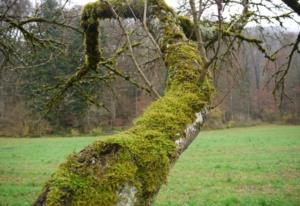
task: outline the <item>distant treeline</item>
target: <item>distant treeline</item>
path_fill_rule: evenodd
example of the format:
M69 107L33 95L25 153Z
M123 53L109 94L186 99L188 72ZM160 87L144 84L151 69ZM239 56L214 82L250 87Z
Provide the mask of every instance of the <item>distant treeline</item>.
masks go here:
M96 73L88 79L94 84L82 84L66 94L64 99L48 111L48 103L53 93L53 89L80 66L84 60L83 55L83 37L81 33L67 28L56 25L32 24L31 28L37 35L46 39L56 39L55 47L37 47L35 52L31 52L20 36L12 31L5 34L18 49L24 54L23 60L31 64L24 67L24 62L12 59L13 64L2 64L0 71L0 136L20 136L61 135L98 134L130 126L133 119L141 114L154 98L146 92L122 78L107 79L107 81L97 81L97 79L110 75L110 71L105 70L101 73ZM293 60L287 79L285 87L286 99L276 101L272 93L274 86L272 76L278 69L279 65L286 61L289 50L281 50L278 54L275 62L267 61L262 53L255 47L248 44L242 44L229 61L224 60L220 70L213 73L217 92L212 107L217 107L212 110L207 127L215 128L260 122L273 122L296 123L300 120L300 58L298 53ZM167 73L157 51L140 26L132 20L124 20L127 29L131 31L132 42L138 42L134 48L139 63L157 90L163 95ZM37 15L47 19L55 19L62 18L72 27L79 28L81 8L77 6L72 8L65 8L56 0L42 0L36 9L29 0L19 1L12 12L27 15L37 12ZM121 29L115 21L103 20L101 24L101 42L104 56L115 52L126 41ZM282 32L277 28L269 28L265 46L272 51L276 51L291 39L296 39L295 33ZM118 57L117 64L123 74L129 76L136 82L141 82L140 77L134 68L133 63L126 52ZM254 37L261 35L258 28L250 28L246 31ZM0 63L4 58L0 54ZM100 104L91 104L96 101Z

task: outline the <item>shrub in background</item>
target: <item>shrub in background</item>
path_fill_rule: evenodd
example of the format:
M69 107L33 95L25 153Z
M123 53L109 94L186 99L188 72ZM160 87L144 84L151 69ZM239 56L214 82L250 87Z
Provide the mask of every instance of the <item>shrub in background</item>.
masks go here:
M92 129L89 133L89 135L94 136L101 136L103 133L103 131L101 127L96 127Z

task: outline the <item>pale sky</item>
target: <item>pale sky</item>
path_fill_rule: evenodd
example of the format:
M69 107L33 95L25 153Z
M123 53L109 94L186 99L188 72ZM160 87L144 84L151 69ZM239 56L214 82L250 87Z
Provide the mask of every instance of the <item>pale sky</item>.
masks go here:
M296 31L296 32L300 30L300 26L292 20L288 19L290 20L284 20L283 23L288 30L292 31ZM69 0L69 2L67 6L78 5L84 5L89 2L94 2L97 0ZM239 13L238 8L234 6L230 8L232 9L224 12L223 17L227 18L231 15L229 14ZM177 2L180 0L165 0L168 5L174 8L178 7L179 3ZM206 16L215 16L217 12L217 8L213 8L209 10L208 10L203 14ZM265 14L263 15L271 15L273 16L275 14L269 13L271 12L265 9L267 11L263 11L261 12ZM300 20L300 16L299 18L296 14L295 17L295 19L299 22ZM265 26L269 26L269 24L265 22L262 22L262 25ZM247 25L252 26L256 25L254 24L256 23L250 23ZM39 2L39 0L30 0L34 3L35 2ZM278 0L271 0L274 1L280 1Z
M296 31L300 30L299 24L298 26L294 21L290 20L284 20L284 24L287 28L289 30ZM89 2L93 2L97 0L70 0L70 3L74 5L75 4L79 5L83 5ZM174 8L176 8L179 4L178 5L178 0L165 0L168 5ZM207 14L208 16L211 15L216 15L217 9L216 7L215 11L210 10ZM227 16L229 17L231 12L235 13L237 11L225 11L224 14L225 18ZM267 16L269 12L268 10L267 10L268 11L263 11ZM268 26L268 23L261 23L264 25ZM251 23L248 25L255 25L255 23ZM300 18L296 17L299 22ZM237 10L237 8L233 8L233 10ZM273 15L271 14L269 14L269 15ZM273 0L276 1L278 0Z
M83 5L89 2L93 2L97 0L70 0L70 2L74 4ZM178 4L177 5L177 0L165 0L167 3L168 4L173 7L175 8Z

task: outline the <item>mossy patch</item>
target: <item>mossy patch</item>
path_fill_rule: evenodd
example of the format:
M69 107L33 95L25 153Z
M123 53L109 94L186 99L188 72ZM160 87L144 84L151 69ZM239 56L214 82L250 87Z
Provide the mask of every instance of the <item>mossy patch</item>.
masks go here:
M166 138L163 134L156 131L149 131L139 136L131 132L128 132L113 136L106 141L98 141L88 147L80 153L71 155L68 159L66 163L62 164L59 169L48 183L49 190L46 205L115 205L118 199L116 191L120 188L120 185L128 184L134 186L138 191L139 199L147 199L142 197L144 197L157 192L162 182L165 182L169 167L169 159L175 152L175 147L173 142Z
M136 191L135 205L150 205L162 184L166 182L167 176L171 165L177 157L175 141L184 135L185 128L195 120L195 114L209 104L213 90L210 78L206 77L204 81L200 83L200 78L203 67L196 45L188 42L181 27L177 25L176 15L173 10L168 7L163 0L149 0L150 19L158 19L160 25L152 25L153 27L158 26L159 43L164 54L164 59L169 72L167 88L165 96L152 104L141 117L135 121L132 128L127 131L109 138L103 141L98 141L87 147L78 154L72 154L53 176L46 186L46 197L44 205L115 205L119 202L118 192L127 185L134 187ZM88 5L83 9L81 23L85 33L86 55L85 68L90 69L96 69L100 59L98 18L105 18L109 16L106 6L98 2ZM122 1L109 1L121 12L123 6Z
M185 16L178 16L179 25L181 26L187 38L194 40L196 40L196 34L194 30L194 24L190 18Z

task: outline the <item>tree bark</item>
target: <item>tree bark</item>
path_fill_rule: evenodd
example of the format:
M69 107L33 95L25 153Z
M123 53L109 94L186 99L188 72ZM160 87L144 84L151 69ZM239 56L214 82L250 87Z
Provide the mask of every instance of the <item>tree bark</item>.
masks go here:
M200 77L203 70L203 64L197 48L197 44L188 41L181 27L175 12L165 4L164 0L148 0L147 22L150 32L156 39L161 49L166 66L169 74L165 96L156 101L146 110L142 116L135 121L132 128L119 134L95 142L78 153L72 155L63 163L46 184L42 193L34 204L35 206L48 205L103 205L134 206L151 205L161 186L166 181L169 170L183 151L187 148L197 135L204 120L207 108L210 102L213 90L209 75L200 83ZM82 15L82 25L85 33L86 53L86 62L84 68L87 70L96 68L99 62L100 51L98 47L98 18L113 18L106 1L99 1L85 6ZM110 2L121 17L128 18L133 17L124 0ZM132 0L130 6L141 20L143 17L143 8L144 2L140 0Z

